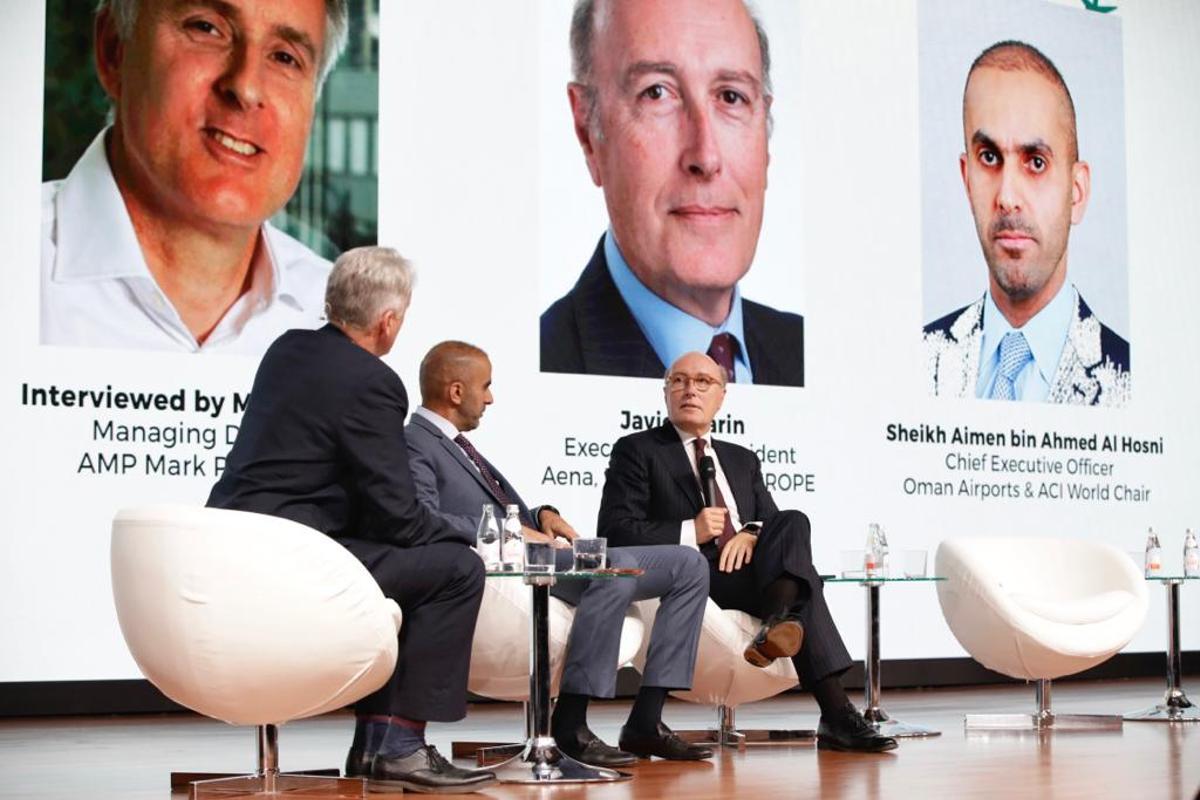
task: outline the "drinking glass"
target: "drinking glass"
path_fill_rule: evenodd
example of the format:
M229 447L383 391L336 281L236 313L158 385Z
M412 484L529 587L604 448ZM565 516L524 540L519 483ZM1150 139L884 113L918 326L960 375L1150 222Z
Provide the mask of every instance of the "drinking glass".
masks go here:
M572 544L575 571L592 571L603 569L606 565L606 558L607 540L603 537L585 538L579 537L574 540Z

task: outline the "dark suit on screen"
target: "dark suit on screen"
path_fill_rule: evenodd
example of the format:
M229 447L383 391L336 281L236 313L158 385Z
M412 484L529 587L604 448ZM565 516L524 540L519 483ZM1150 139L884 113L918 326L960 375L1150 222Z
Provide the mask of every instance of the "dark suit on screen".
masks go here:
M733 494L742 520L764 523L750 564L730 574L717 570L718 550L712 541L700 546L710 565L710 596L721 608L732 608L763 617L763 588L786 572L800 583L800 618L805 630L804 644L794 663L805 687L848 668L852 662L828 610L823 594L823 584L812 563L809 519L801 511L779 511L765 486L759 461L752 451L731 443L714 440L712 444ZM669 424L620 438L613 446L599 513L598 535L607 536L611 546L679 543L682 522L694 519L704 506L701 488L675 426Z
M452 721L465 717L470 645L483 588L482 562L469 546L473 541L419 504L409 467L403 427L409 401L397 373L330 324L318 330L290 330L274 342L262 358L240 429L223 473L209 496L208 505L285 517L323 532L340 542L366 565L387 596L396 600L404 614L396 669L389 683L357 704L360 713L397 715L419 720Z
M609 273L602 237L599 245L573 288L544 312L540 320L540 367L543 372L662 378L666 368L641 330ZM756 384L804 386L804 340L803 317L743 299L744 345Z
M561 683L562 692L607 698L615 695L619 648L624 615L631 602L654 597L661 598L642 675L644 685L675 689L691 688L699 634L708 592L708 572L700 556L684 547L637 547L619 551L609 550L609 566L645 569L645 574L635 579L585 581L561 580L550 591L557 597L576 606ZM411 466L420 501L465 535L474 535L483 504L492 504L502 520L504 512L499 499L460 447L430 421L415 413L406 429ZM511 503L518 504L528 524L540 529L537 509L530 511L515 489L490 462L484 461ZM558 569L570 569L572 559L571 550L559 550Z

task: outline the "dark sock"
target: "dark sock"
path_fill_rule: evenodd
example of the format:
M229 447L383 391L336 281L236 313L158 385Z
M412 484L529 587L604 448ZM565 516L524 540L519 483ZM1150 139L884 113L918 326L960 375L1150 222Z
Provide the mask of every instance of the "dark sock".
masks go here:
M368 755L372 755L377 752L387 730L389 717L384 715L357 715L354 734L350 750L360 751Z
M555 705L552 717L552 729L557 732L565 734L581 731L587 728L587 711L589 700L589 695L569 693L560 693Z
M662 713L668 691L665 687L642 686L637 694L626 724L632 729L643 732L653 733L661 721Z
M789 575L783 575L766 586L764 590L764 610L767 616L786 614L795 610L800 596L800 582Z
M386 757L405 757L415 752L425 746L425 722L392 716L378 745L377 754Z
M847 707L852 705L840 681L840 676L834 675L825 678L815 683L811 689L811 693L820 707L821 717L829 721L837 719L844 715L847 711Z

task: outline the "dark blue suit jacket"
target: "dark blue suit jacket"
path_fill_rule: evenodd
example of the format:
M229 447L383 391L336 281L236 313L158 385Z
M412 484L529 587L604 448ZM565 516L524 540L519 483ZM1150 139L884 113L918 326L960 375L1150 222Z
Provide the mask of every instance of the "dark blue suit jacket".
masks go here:
M258 512L291 519L340 539L367 539L407 548L446 540L474 545L474 530L466 536L419 504L409 465L403 425L409 404L405 389L395 371L330 324L318 330L290 330L278 338L266 352L259 367L242 423L221 477L211 491L208 506Z
M680 544L681 522L693 519L704 506L701 488L676 429L668 422L658 427L621 437L613 445L599 509L597 535L608 538L610 546ZM742 519L760 521L766 525L779 511L765 485L759 460L751 450L732 443L713 439L712 446L716 451Z
M646 339L608 272L602 237L591 259L573 288L544 312L540 321L540 345L541 371L550 372L662 378L667 369ZM803 320L801 316L743 300L745 346L756 384L804 386Z

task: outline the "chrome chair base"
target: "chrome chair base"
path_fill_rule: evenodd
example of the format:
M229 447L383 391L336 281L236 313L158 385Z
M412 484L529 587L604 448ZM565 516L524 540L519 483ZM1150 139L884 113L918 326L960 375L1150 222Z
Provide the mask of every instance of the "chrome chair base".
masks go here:
M1056 714L1051 709L1051 680L1040 679L1035 682L1037 710L1034 714L975 714L966 716L965 725L967 731L1037 731L1041 732L1070 731L1122 730L1123 718L1118 715Z
M972 714L966 716L965 726L967 731L1051 731L1120 730L1123 726L1122 716L1116 715L1058 714Z
M197 781L189 784L188 800L223 800L230 798L284 797L289 798L316 797L340 800L352 798L367 798L366 782L359 778L343 778L290 774L248 775Z
M718 706L718 727L704 730L680 730L675 733L685 741L692 744L707 744L722 747L731 747L742 751L748 746L781 745L813 746L816 742L816 731L809 729L788 730L768 729L738 729L735 724L734 709L724 706Z

